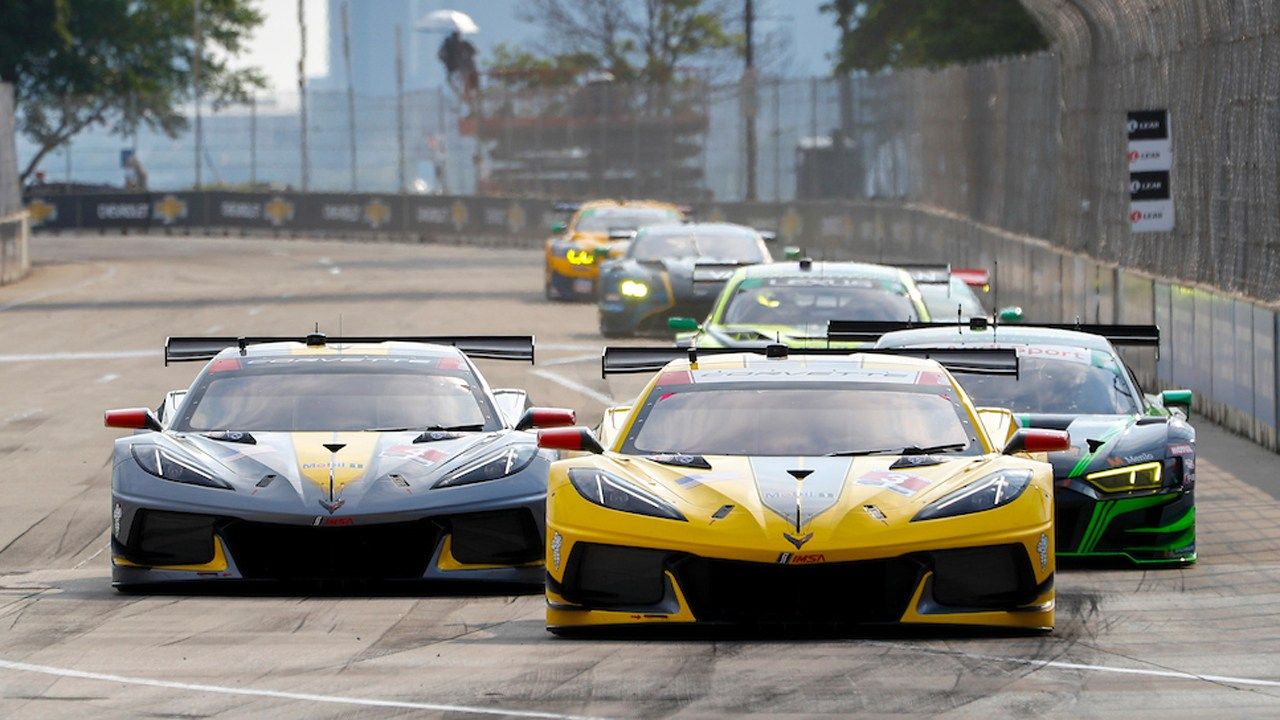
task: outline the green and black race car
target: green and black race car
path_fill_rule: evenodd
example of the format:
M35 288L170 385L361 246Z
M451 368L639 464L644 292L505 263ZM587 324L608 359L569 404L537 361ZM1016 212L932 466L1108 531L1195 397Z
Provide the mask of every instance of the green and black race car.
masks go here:
M930 316L920 291L908 272L896 267L850 262L819 262L803 259L748 267L737 270L729 279L706 320L701 323L689 317L673 317L667 325L677 332L677 345L707 348L750 348L780 343L795 348L820 347L864 347L868 342L830 343L825 336L828 321L836 318L880 321L929 322Z
M975 347L1016 349L1021 359L1018 377L975 376L964 381L965 389L977 405L1010 408L1021 426L1065 430L1071 435L1072 449L1048 455L1055 474L1056 548L1059 557L1094 560L1117 559L1141 565L1185 565L1196 560L1195 507L1195 432L1185 419L1193 397L1189 390L1167 390L1157 395L1143 394L1134 374L1116 351L1116 345L1159 347L1159 330L1153 326L1091 325L990 326L978 320L968 326L944 325L894 330L891 323L834 322L829 329L832 339L865 340L879 336L876 348L934 348Z

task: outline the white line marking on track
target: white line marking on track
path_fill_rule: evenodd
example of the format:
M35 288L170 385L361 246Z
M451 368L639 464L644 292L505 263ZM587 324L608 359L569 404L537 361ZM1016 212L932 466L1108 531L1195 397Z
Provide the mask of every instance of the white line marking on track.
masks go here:
M97 384L106 384L114 381L120 378L120 375L115 373L107 373L96 380Z
M1268 687L1280 687L1280 681L1273 680L1192 673L1172 670L1137 668L1078 663L1062 661L989 655L887 642L871 641L876 645L902 650L988 661L1028 665L1044 668L1118 674L1126 674L1175 679L1194 680L1222 684L1229 684Z
M465 714L507 717L536 718L552 720L592 720L584 716L577 716L550 712L527 710L513 710L483 707L328 695L190 683L89 672L57 667L5 660L0 660L0 669L43 674L59 677L217 694L268 698L330 704L409 709Z
M594 389L551 371L539 369L531 370L533 375L546 379L589 398L608 406L618 404L615 399Z
M88 557L76 564L72 569L78 569L80 568L100 555L110 546L108 544L101 547Z
M0 355L0 363L27 362L69 361L126 359L152 357L161 356L160 350L126 350L124 351L100 351L45 353Z
M83 289L114 277L118 271L115 266L111 266L101 275L90 278L68 287L63 287L31 295L0 306L0 312L2 312L43 299Z

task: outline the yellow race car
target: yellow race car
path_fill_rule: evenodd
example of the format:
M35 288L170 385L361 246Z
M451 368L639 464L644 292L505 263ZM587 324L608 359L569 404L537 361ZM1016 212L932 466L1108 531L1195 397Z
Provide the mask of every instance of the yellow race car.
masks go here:
M1045 632L1054 625L1052 467L1031 455L1068 448L1070 438L1061 431L1018 429L1008 410L975 408L952 373L1017 374L1017 356L1006 351L950 350L875 352L792 350L776 345L751 351L656 348L606 348L604 373L659 371L631 407L607 411L598 436L583 427L540 430L539 446L569 453L552 465L547 498L547 627L557 634L586 631L593 626L795 624L824 626L915 624L987 626Z
M655 201L632 201L595 200L579 204L559 204L556 208L573 213L567 223L558 223L551 228L554 236L545 243L545 297L550 300L595 299L598 289L599 266L607 258L620 256L638 229L651 225L677 223L685 219L682 210L673 204Z

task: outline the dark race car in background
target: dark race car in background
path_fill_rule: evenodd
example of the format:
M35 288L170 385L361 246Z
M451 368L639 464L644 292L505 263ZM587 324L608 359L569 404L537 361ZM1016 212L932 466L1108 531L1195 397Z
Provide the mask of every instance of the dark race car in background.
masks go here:
M600 265L607 259L620 256L638 229L651 225L677 223L684 219L684 212L674 205L655 201L592 200L584 203L562 203L556 207L573 213L567 222L557 223L552 229L554 236L545 242L545 297L551 300L595 299L597 293Z
M990 279L988 271L977 268L953 268L949 265L925 265L907 264L899 266L908 273L916 283L930 314L935 320L944 322L960 317L966 320L973 317L990 317L990 310L983 301L990 290Z
M347 338L333 343L318 333L304 338L170 338L165 361L209 360L187 392L169 393L160 416L144 408L107 411L106 425L138 431L115 442L112 479L112 561L114 585L123 590L167 584L236 581L385 581L456 580L541 584L545 492L550 455L539 451L529 428L572 423L572 411L530 408L523 391L491 391L469 357L533 361L533 337Z
M1050 454L1054 472L1058 556L1088 559L1121 559L1144 565L1183 565L1196 560L1195 507L1195 431L1185 420L1192 399L1189 390L1169 390L1157 395L1144 395L1133 373L1116 351L1116 345L1157 347L1160 335L1154 326L1073 325L993 327L978 322L971 327L946 326L898 330L861 323L832 323L832 337L868 339L882 333L876 348L932 348L983 347L1016 349L1022 364L1019 378L976 376L966 380L965 388L977 404L1011 409L1022 427L1062 429L1071 433L1072 450Z
M645 331L666 330L668 317L680 315L702 317L709 312L725 283L739 267L773 261L760 231L744 226L725 223L695 223L650 226L639 230L622 258L605 263L600 270L599 322L601 333L607 337L626 336Z

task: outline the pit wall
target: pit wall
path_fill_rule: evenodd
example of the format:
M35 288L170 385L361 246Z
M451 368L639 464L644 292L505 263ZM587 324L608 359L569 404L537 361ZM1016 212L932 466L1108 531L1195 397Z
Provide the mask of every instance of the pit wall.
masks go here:
M28 248L29 226L20 199L14 133L14 99L12 85L0 83L0 286L22 278L30 269Z

